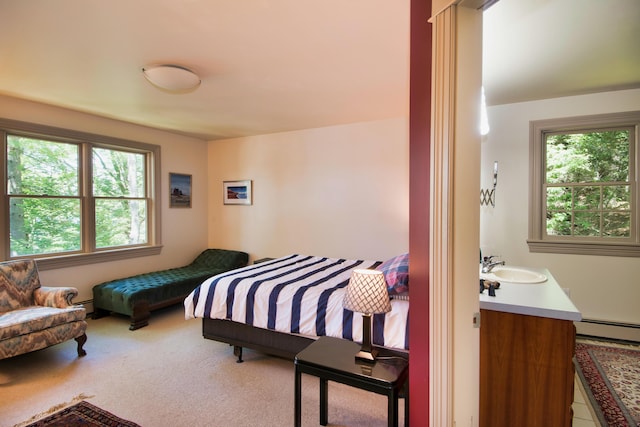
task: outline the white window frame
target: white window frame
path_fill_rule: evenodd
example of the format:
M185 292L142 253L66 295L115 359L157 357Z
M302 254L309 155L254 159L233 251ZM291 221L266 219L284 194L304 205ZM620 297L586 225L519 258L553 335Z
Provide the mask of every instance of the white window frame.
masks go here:
M529 237L527 241L530 252L635 257L640 257L640 198L639 185L640 153L638 147L640 136L640 111L627 112L530 121L530 182L529 205ZM623 242L605 238L565 237L559 239L546 236L546 202L544 188L544 183L546 172L546 137L547 133L568 132L578 133L598 130L613 127L632 127L634 130L632 134L633 142L630 148L630 178L632 201L631 237Z
M143 245L122 248L96 249L90 244L83 244L83 252L77 253L54 255L50 254L29 256L38 260L38 266L40 270L70 267L160 254L162 248L161 237L161 221L160 146L156 145L83 132L12 120L0 119L0 144L2 151L2 157L0 161L0 173L2 180L0 215L0 225L3 237L0 243L0 260L10 260L9 244L9 198L7 194L7 134L17 134L54 141L65 140L97 147L131 150L148 153L147 176L148 187L147 191L151 200L148 209L148 242ZM81 162L80 171L85 180L81 185L90 186L90 174L82 172L85 163ZM84 218L91 213L84 207L81 214ZM82 206L90 206L92 203L81 203ZM83 192L82 198L90 197ZM82 239L89 238L83 234Z

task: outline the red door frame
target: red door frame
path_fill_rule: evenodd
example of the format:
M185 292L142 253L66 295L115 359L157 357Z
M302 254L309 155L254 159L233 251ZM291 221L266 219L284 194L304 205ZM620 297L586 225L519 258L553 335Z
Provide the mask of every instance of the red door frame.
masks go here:
M410 397L410 423L415 426L427 426L429 418L429 364L430 358L429 335L429 272L430 168L431 96L431 78L432 44L431 24L426 21L431 15L431 0L411 0L410 37L410 112L409 129L410 151L410 201L409 240L411 285L410 289L411 309L409 319L410 369L409 377Z

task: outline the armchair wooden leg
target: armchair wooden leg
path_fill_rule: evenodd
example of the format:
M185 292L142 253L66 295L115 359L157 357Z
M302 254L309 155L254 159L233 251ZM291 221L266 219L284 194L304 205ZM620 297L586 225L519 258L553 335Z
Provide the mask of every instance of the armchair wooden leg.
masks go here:
M82 357L86 355L86 351L83 349L83 345L87 342L87 336L88 335L84 334L74 339L77 341L77 352L79 357Z

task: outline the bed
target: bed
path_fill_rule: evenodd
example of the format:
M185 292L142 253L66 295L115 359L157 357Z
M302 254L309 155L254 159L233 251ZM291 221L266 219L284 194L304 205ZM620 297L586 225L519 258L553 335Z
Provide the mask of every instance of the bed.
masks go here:
M342 301L352 270L356 268L375 268L384 272L391 298L392 309L390 313L373 315L372 336L373 344L381 348L383 353L408 357L408 313L409 309L408 290L408 253L383 262L367 260L353 260L293 254L213 276L194 289L184 301L186 319L202 319L203 337L230 344L234 349L238 362L242 362L242 347L291 359L317 337L325 335L361 342L362 332L362 316L342 308Z

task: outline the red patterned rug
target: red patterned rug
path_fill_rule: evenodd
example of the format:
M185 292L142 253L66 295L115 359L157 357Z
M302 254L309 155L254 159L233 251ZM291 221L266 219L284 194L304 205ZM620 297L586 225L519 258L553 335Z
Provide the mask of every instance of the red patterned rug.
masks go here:
M138 424L122 419L89 403L84 400L76 404L59 411L27 426L28 427L127 427L140 427Z
M623 345L614 343L590 341L588 343L579 341L576 345L576 364L577 372L584 386L596 414L602 426L629 427L640 426L640 346Z

